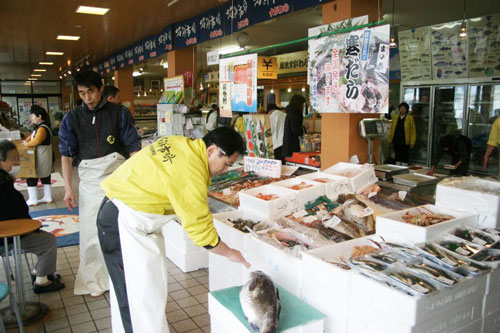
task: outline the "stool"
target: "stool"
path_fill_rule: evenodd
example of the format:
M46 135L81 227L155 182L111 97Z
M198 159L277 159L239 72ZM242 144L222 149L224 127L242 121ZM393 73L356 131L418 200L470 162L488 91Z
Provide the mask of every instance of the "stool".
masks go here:
M9 297L12 304L10 305L13 307L16 317L20 333L24 333L24 327L21 318L20 312L16 302L12 302L14 298L11 291L7 285L3 283L0 283L0 302L4 300L7 295L9 295ZM0 332L3 333L5 332L5 329L2 317L0 313Z
M20 245L21 243L20 237L39 229L41 226L41 222L30 219L18 219L14 220L0 221L0 236L4 241L4 248L5 256L8 260L8 238L13 238L13 251L15 266L15 275L17 300L10 297L12 306L16 302L19 307L19 312L23 323L27 325L40 319L48 313L48 308L45 304L38 302L25 302L23 277L22 268L22 258ZM6 328L16 327L18 319L15 313L12 313L12 308L16 308L11 306L0 310L0 314L4 319ZM11 284L10 277L12 273L9 261L4 259L4 266L9 291L11 289Z

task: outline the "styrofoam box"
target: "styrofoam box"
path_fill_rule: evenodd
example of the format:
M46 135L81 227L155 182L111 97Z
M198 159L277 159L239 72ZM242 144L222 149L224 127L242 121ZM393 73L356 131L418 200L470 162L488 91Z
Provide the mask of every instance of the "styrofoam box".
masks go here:
M249 270L242 264L233 262L225 257L209 252L209 266L209 287L210 291L222 289L235 286L243 285L248 280Z
M194 252L200 252L200 247L195 246L180 223L176 221L170 221L163 227L162 232L165 240L170 242L177 247L180 251L185 253Z
M209 293L208 296L209 311L211 324L211 332L216 333L242 333L246 332L251 333L236 317L233 313L219 302ZM323 320L316 320L301 326L282 331L288 333L322 333L324 330Z
M462 225L477 226L477 214L472 213L460 212L449 208L439 207L432 205L425 205L378 216L376 218L376 234L389 239L396 239L401 242L414 243L419 243L429 241L443 236L443 233L448 229ZM455 219L435 224L431 226L424 227L415 225L409 223L403 222L402 216L407 212L414 214L418 214L418 208L423 212L428 210L434 213L438 213L447 214L455 217Z
M367 164L363 165L341 162L340 162L322 172L326 173L341 176L343 172L357 170L359 173L352 177L346 177L351 183L353 189L355 193L359 193L369 186L375 184L377 180L373 166Z
M301 258L296 257L279 248L272 245L256 237L249 237L247 244L246 259L251 265L251 271L260 270L266 273L272 278L273 282L281 286L295 296L300 297L300 293L302 278L302 262Z
M499 310L483 318L483 327L482 332L485 333L498 333L500 330L500 310Z
M311 250L303 253L302 258L303 278L301 298L307 303L326 315L325 324L325 330L332 332L346 332L347 328L347 316L349 311L348 300L350 294L352 270L345 270L328 262L333 260L340 261L342 258L347 259L351 257L354 246L374 245L369 239L380 241L380 237L374 236L368 236L344 242L321 248Z
M483 301L483 315L484 317L493 313L499 310L500 310L500 290L497 290L493 292L485 295Z
M321 196L326 194L326 189L323 183L312 181L307 179L295 178L289 179L273 183L269 186L282 188L295 194L297 197L299 207L303 207L306 203L314 200ZM303 182L309 185L313 186L299 190L294 190L289 187L295 186Z
M476 333L481 332L482 328L483 320L482 318L479 318L460 328L452 332L455 333Z
M339 194L346 194L353 193L352 183L345 177L337 176L331 174L320 172L315 172L313 173L305 174L298 177L299 178L306 179L314 181L316 179L321 178L329 180L327 183L323 183L325 187L327 196L333 199L337 198Z
M266 185L257 187L239 192L240 210L249 210L256 214L266 218L272 218L287 214L298 208L298 202L297 195L290 191L280 187L276 187L269 185ZM277 195L279 198L267 201L255 197L260 193L267 195L272 194Z
M455 187L448 186L438 183L436 190L436 205L458 209L479 214L478 224L481 228L494 227L500 227L500 195L495 195L488 193L476 191L466 190ZM490 181L482 179L467 179L468 177L463 182L473 182L475 186L487 186L490 188L494 188L498 191L500 191L500 182Z
M199 250L195 252L184 252L180 249L173 243L165 239L165 249L167 257L180 269L185 273L198 270L204 268L208 268L208 251L202 248L198 248Z
M488 294L496 291L500 291L500 269L492 269L491 273L489 273L487 279L486 294Z
M396 308L390 313L386 313L372 309L366 304L361 301L363 300L356 299L355 302L351 303L350 308L370 309L370 311L364 311L362 316L354 311L349 311L348 320L348 328L347 332L353 333L366 332L405 333L420 333L424 332L435 333L451 333L457 330L475 320L481 319L481 302L467 303L457 306L450 306L447 311L415 325L409 325L398 321L400 313L404 311L403 307Z
M397 317L400 322L405 323L409 326L414 326L422 322L440 315L445 314L453 308L457 307L463 304L482 304L486 286L486 275L464 280L452 288L445 288L426 296L418 297L408 295L394 288L357 273L352 275L351 287L351 304L356 304L357 301L366 303L368 308L390 314L394 314L395 309L400 309L397 313Z

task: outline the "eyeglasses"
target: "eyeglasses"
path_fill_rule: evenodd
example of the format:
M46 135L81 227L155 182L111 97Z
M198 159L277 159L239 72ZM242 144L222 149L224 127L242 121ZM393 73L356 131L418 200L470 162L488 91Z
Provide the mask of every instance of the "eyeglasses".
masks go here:
M226 152L221 148L217 146L220 151L223 155L228 156Z

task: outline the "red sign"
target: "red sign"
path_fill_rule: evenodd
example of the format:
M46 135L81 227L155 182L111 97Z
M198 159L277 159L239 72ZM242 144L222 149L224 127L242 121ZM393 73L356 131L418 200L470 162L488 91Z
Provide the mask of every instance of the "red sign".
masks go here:
M193 73L190 69L189 71L184 71L183 73L184 83L184 87L191 87L193 82Z

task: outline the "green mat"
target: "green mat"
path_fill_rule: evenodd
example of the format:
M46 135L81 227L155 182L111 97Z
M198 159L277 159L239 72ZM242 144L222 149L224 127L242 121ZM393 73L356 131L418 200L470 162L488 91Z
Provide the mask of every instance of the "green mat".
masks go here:
M325 318L326 316L284 289L278 286L280 297L280 302L282 307L278 330L278 332L282 332L292 328L308 324L308 323ZM239 299L239 294L242 287L238 286L211 292L212 296L235 315L240 322L247 328L249 332L252 332L249 324L243 312Z

